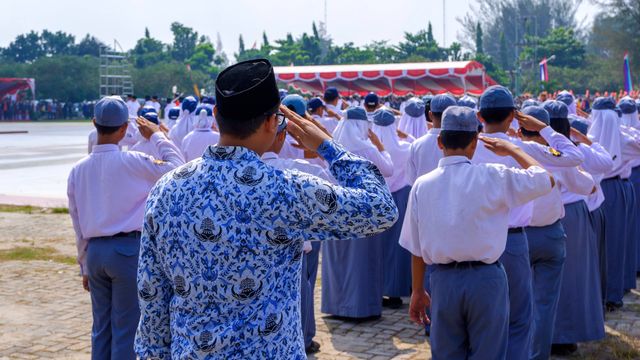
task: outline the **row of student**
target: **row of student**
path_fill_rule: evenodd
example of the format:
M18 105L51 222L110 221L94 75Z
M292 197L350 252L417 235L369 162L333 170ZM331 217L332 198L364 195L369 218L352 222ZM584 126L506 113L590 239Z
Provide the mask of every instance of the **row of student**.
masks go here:
M334 131L328 131L329 126L318 126L324 135L333 134L333 141L342 145L348 151L368 160L387 183L376 191L392 190L394 208L399 209L401 219L381 234L344 241L328 241L323 243L323 312L350 318L380 317L383 294L392 303L402 296L408 296L414 289L411 310L415 313L424 300L415 284L422 282L419 256L430 265L427 274L438 273L438 264L449 264L454 269L483 266L475 261L492 264L497 254L502 265L495 265L500 269L505 268L509 285L508 306L500 303L494 308L497 321L491 322L499 326L502 318L508 320L508 340L497 332L489 332L506 345L491 348L498 358L509 354L508 358L524 358L529 356L546 358L552 343L567 344L595 339L603 336L602 307L597 310L590 306L593 292L600 293L600 273L592 270L604 270L611 266L604 260L601 248L592 249L595 240L590 214L584 211L584 202L602 195L593 177L575 167L581 165L587 172L587 154L600 154L602 164L596 164L594 172L603 171L611 157L603 147L591 142L587 137L581 137L577 147L569 141L570 134L554 132L553 128L569 122L562 105L554 103L549 109L553 114L549 120L549 112L536 106L526 111L530 115L516 114L524 141L517 141L504 135L511 127L514 114L513 99L506 89L497 87L488 90L480 100L480 117L484 122L485 140L500 155L507 153L515 159L495 156L481 145L471 153L474 163L501 163L513 167L532 163L505 142L513 140L551 172L555 179L548 195L532 202L540 188L527 194L526 187L518 182L505 190L496 184L497 195L493 197L482 187L491 185L490 176L468 189L487 196L478 200L478 215L438 203L442 198L455 197L466 205L475 195L441 191L435 194L440 196L425 203L417 211L409 206L408 216L403 220L407 202L414 200L415 196L410 196L410 187L420 176L447 165L439 163L444 154L437 144L443 143L439 128L445 128L443 116L447 108L453 107L451 121L466 123L470 111L457 108L455 99L444 94L432 99L429 112L422 100L414 99L406 103L402 119L397 120L393 112L373 104L367 109L357 108L337 109L331 103L313 99L305 105L302 99L291 96L281 102L302 115L308 109L318 124L335 124ZM285 172L295 169L318 176L328 181L325 189L317 189L312 206L329 207L324 210L336 210L336 195L331 184L341 183L329 164L333 162L320 154L325 159L314 164L297 159L287 159L277 155L287 146L296 157L302 157L316 149L298 149L286 134L287 124L283 114L275 114L276 124L273 141L270 147L263 149L261 161ZM311 340L315 331L312 302L319 246L316 242L305 242L303 248L300 296L302 300L301 319L304 331L304 347L313 351L318 347ZM499 225L479 235L493 244L486 249L479 244L469 246L464 236L448 236L449 241L434 255L425 250L416 251L423 244L434 246L426 233L456 234L447 230L450 226L473 233L498 220L507 223L509 229L503 234L509 239L504 245ZM459 329L453 328L447 323L454 316L463 316L453 308L445 304L439 317L434 313L432 335L433 356L450 358L442 355L451 348L450 338L457 339ZM188 101L184 101L178 120L168 133L174 144L180 144L192 133L187 124L194 128L199 119L212 118L212 112L199 110ZM195 238L204 241L219 241L221 233L230 231L208 217L200 223L183 224L193 229ZM233 290L234 300L258 297L266 279L243 278ZM358 205L358 215L363 217L363 223L350 223L364 229L373 226L379 231L385 228L376 213L381 210L369 202ZM460 139L448 143L454 152L472 146L480 124L472 111L476 131L451 130L451 137ZM170 142L159 141L163 137L161 128L142 120L137 120L139 134L157 148ZM207 332L206 328L200 328L199 337L184 340L185 347L177 347L177 353L190 354L189 341L201 347L215 341L220 334ZM195 278L188 279L183 274L169 279L174 292L183 297L184 293L202 286ZM253 166L233 174L233 180L248 186L260 180ZM158 290L150 281L139 281L141 302L157 299ZM203 211L212 206L189 198L199 198L191 189L179 199L197 211ZM174 172L174 178L191 177L193 171L198 170L199 159ZM284 227L276 227L268 239L276 243L291 238ZM553 320L557 312L554 301L567 305L567 321ZM439 226L432 228L427 222L423 233L421 221L429 210L440 214L433 219ZM101 236L87 236L76 226L79 237L79 255L87 248L88 239ZM214 158L226 159L228 151L222 146L200 151L206 155L215 150ZM408 253L398 245L398 238L404 221L406 234L401 244L415 255L412 262ZM164 155L144 158L154 164L167 166ZM130 233L108 227L101 232L121 237ZM282 318L267 317L266 325L278 327ZM74 224L79 223L78 214L92 215L73 206ZM360 186L361 176L347 181L349 187ZM259 100L243 99L247 103L232 102L237 109ZM184 211L166 203L168 213ZM434 312L436 308L437 289L431 289L429 293L434 297ZM474 338L467 341L478 341L477 334L467 329L469 336ZM287 109L281 109L290 118L300 119ZM576 296L585 307L577 307L572 303ZM410 263L414 270L413 287L409 276ZM152 223L148 231L157 234L157 224ZM327 236L311 236L310 240L327 240ZM432 128L428 131L425 112L429 115ZM172 155L185 153L174 145ZM96 126L100 135L99 114L96 110ZM101 303L93 297L101 295L92 293L94 308ZM224 218L227 227L235 227L229 218ZM473 288L460 285L454 288L463 291ZM213 120L202 125L211 131ZM498 213L492 213L486 206L499 208ZM500 196L515 197L501 203ZM582 335L580 331L590 331L596 335ZM479 299L486 299L487 294L478 293ZM507 210L520 202L525 202L519 207ZM231 126L228 131L232 133L239 130ZM73 171L69 183L75 183ZM236 221L248 221L236 215ZM340 240L351 238L344 233ZM227 196L216 190L216 196ZM542 219L534 221L536 213ZM96 331L96 316L94 320L94 335ZM487 139L498 137L505 141ZM221 135L225 129L219 124ZM133 229L133 238L139 235ZM624 237L624 246L630 242ZM70 191L70 204L74 194ZM502 216L506 210L510 217ZM413 136L397 129L402 128ZM177 237L186 235L174 232ZM204 290L200 288L196 293L201 294ZM313 126L312 121L304 126ZM568 266L572 260L574 268ZM171 266L182 266L179 262ZM594 322L588 316L596 317ZM130 348L124 343L123 349ZM469 128L459 124L454 126ZM252 259L260 255L252 254ZM109 241L109 245L118 243ZM199 259L209 261L216 259Z

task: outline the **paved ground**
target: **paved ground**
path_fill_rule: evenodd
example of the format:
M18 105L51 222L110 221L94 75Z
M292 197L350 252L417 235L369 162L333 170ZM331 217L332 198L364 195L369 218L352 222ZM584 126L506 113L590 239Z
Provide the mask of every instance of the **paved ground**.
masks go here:
M0 359L29 359L44 358L67 359L88 359L90 352L90 332L91 321L89 297L81 288L76 266L49 261L6 261L0 261ZM406 305L402 309L394 311L386 310L380 320L359 324L349 323L325 317L317 311L317 340L322 344L322 351L310 359L430 359L429 348L421 329L408 322ZM74 249L68 216L62 215L34 215L7 213L0 213L0 250L20 246L49 246L61 255L73 255ZM608 315L607 326L607 340L581 346L579 353L571 358L608 359L631 359L640 358L640 292L635 291L625 297L626 307L623 311ZM316 289L317 309L319 309L320 291L319 285Z

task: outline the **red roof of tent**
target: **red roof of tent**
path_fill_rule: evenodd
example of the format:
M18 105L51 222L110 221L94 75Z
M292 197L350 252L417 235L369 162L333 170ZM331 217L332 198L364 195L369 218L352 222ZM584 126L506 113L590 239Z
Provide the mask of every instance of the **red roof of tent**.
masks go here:
M35 80L32 78L0 78L0 99L6 96L16 94L18 91L30 89L35 98Z
M497 84L491 77L487 75L483 65L475 61L461 61L457 62L381 64L304 66L274 67L277 80L307 93L321 93L328 87L336 87L344 96L356 93L363 95L370 92L375 92L383 96L393 93L399 95L404 95L411 93L417 95L447 93L458 95L469 94L479 96L486 87Z

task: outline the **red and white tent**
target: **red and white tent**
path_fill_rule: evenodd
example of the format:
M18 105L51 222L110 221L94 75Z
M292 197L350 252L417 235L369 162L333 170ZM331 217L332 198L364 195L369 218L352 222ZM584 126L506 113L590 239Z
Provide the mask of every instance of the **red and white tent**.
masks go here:
M322 94L327 87L335 87L344 95L358 94L364 95L370 92L375 92L382 96L391 94L404 95L411 93L417 95L448 93L455 95L469 94L479 96L486 87L497 84L492 78L487 75L483 65L475 61L461 61L457 62L417 63L346 65L297 66L281 67L274 67L275 74L278 81L307 93Z
M11 96L22 90L30 89L35 98L35 80L32 78L0 78L0 100L6 96Z

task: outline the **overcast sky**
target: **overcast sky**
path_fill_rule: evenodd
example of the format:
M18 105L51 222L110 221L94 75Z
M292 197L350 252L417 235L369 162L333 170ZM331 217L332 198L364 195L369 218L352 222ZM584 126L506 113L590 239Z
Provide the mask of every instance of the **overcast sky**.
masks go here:
M144 28L148 27L152 36L168 43L172 41L170 23L177 21L193 28L201 34L208 35L215 44L216 34L220 33L225 53L233 60L233 53L237 51L239 34L243 35L246 47L250 48L256 42L260 45L264 29L270 40L281 38L289 32L297 36L304 32L311 32L311 21L323 21L325 0L197 0L179 1L157 0L20 0L3 7L0 25L0 46L7 46L18 34L45 29L52 31L60 30L76 35L76 42L88 32L109 44L116 38L125 50L132 48L137 40L144 35ZM402 0L380 1L327 0L328 31L335 43L342 44L349 41L361 46L375 40L388 40L394 43L402 39L404 30L414 32L425 28L428 21L432 22L436 39L443 44L443 0ZM465 15L475 0L446 0L446 45L456 40L461 27L456 19ZM593 6L583 5L578 18L588 18Z

